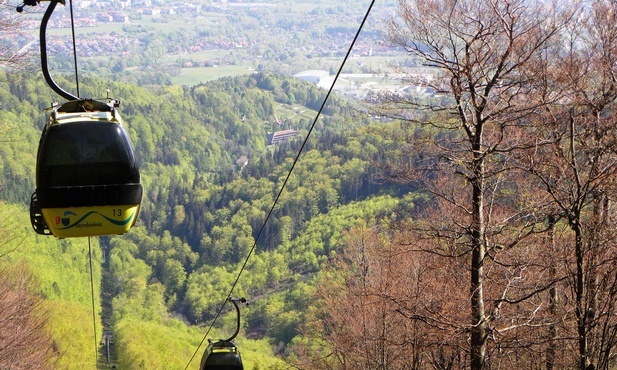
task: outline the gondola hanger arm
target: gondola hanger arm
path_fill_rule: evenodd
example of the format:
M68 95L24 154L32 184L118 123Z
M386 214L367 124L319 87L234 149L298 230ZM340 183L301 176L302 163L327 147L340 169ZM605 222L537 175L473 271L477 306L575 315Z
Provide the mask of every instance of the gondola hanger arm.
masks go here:
M43 74L46 81L52 90L67 100L71 101L80 99L78 97L66 91L59 86L57 84L50 75L47 60L46 37L47 24L55 8L58 3L65 5L65 0L25 0L23 4L17 7L17 11L21 12L25 6L35 6L42 1L49 1L49 5L41 21L40 32L40 42L41 64Z
M24 10L25 6L34 6L38 5L41 1L55 1L53 0L24 0L24 2L20 5L16 7L17 12L21 12L20 13ZM65 5L65 0L54 0L64 5Z

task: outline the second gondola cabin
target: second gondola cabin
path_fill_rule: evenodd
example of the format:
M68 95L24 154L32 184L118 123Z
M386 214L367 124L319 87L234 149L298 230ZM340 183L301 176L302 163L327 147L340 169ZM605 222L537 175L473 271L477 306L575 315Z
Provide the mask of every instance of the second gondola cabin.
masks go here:
M38 149L36 171L36 190L32 196L30 208L32 226L37 233L64 238L124 234L134 225L139 213L143 193L138 166L133 146L117 111L118 101L109 98L107 102L81 99L53 107L48 122L43 130Z
M240 353L234 342L227 340L222 340L215 342L210 342L202 358L200 365L200 370L242 370L244 369Z

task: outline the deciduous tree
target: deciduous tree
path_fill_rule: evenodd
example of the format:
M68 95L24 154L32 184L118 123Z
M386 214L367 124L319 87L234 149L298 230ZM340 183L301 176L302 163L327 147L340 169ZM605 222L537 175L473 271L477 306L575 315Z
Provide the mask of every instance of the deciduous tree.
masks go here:
M615 198L617 178L617 120L615 116L617 93L617 5L614 1L597 0L586 3L580 17L572 20L562 34L563 42L559 53L553 54L546 78L554 86L559 86L562 97L546 106L546 113L540 118L545 121L546 127L537 133L538 142L548 144L539 146L526 158L525 165L539 181L539 187L548 195L557 216L567 224L570 232L564 234L560 241L564 252L563 269L569 285L572 302L561 310L574 312L574 329L572 335L577 341L576 362L578 369L598 368L607 369L615 364L615 335L617 322L614 318L615 284L614 268L615 262L615 220L610 207Z
M524 238L536 230L534 217L524 217L530 212L510 203L517 191L510 182L514 177L510 165L512 153L530 147L528 120L545 102L535 99L538 90L544 91L541 84L546 63L545 54L572 13L546 2L514 0L424 0L404 1L399 2L400 13L389 24L390 41L404 49L435 72L431 75L408 74L413 82L429 86L448 98L425 100L394 94L383 96L385 113L414 125L418 130L408 129L400 155L388 168L389 177L401 181L414 181L432 196L439 206L433 210L442 216L433 217L425 224L424 235L444 245L441 254L468 261L468 316L464 332L469 334L469 365L472 370L486 369L488 357L487 345L495 337L497 313L506 302L520 303L542 290L541 286L527 286L528 291L514 299L510 297L519 280L520 269L512 265L512 256L505 255L508 263L496 263L486 270L487 264L497 259L498 253L517 247Z
M0 30L2 30L2 35L0 38L0 69L11 70L22 70L34 68L33 58L36 54L31 41L34 41L24 28L23 24L25 17L16 12L16 7L7 0L0 0Z
M37 294L38 286L25 263L7 263L20 245L23 240L16 231L17 227L16 221L11 212L16 212L14 208L0 201L0 205L3 209L0 219L0 352L0 368L7 369L51 369L57 355L54 351L54 344L47 327L48 321L48 315L41 296Z

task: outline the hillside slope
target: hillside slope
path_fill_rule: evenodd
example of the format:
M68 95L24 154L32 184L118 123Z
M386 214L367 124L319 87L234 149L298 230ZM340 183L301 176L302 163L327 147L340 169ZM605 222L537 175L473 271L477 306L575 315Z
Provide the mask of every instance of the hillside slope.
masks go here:
M408 190L386 184L377 186L369 180L376 175L369 160L384 143L364 129L371 123L355 109L352 103L335 97L328 102L271 215L272 206L326 93L300 80L262 74L223 79L186 89L178 87L140 88L120 83L107 84L87 77L82 83L85 96L100 96L108 87L122 102L121 111L141 161L144 202L138 225L124 236L100 238L100 245L109 251L104 265L97 245L96 288L100 286L100 266L105 267L104 305L111 311L104 318L106 327L113 328L118 363L122 368L157 367L164 363L182 369L204 337L202 326L210 323L230 290L247 257L252 253L232 294L256 299L243 312L244 335L239 339L248 364L272 368L293 338L310 301L312 278L342 246L342 235L348 227L370 224L404 206L396 197ZM34 185L34 166L38 134L45 118L42 111L53 97L33 76L3 75L1 93L5 108L0 114L0 121L9 141L1 147L0 199L19 205L26 230L29 225L24 212ZM43 293L49 300L70 299L86 305L85 298L62 288L47 288L76 272L58 272L55 265L67 258L77 262L57 268L83 270L83 249L84 240L59 241L25 232L29 247L23 249L24 259L43 276ZM268 132L294 129L297 136L278 145L268 146ZM233 330L233 315L219 320L209 338ZM56 259L43 270L39 259L48 255ZM243 156L247 161L235 162Z

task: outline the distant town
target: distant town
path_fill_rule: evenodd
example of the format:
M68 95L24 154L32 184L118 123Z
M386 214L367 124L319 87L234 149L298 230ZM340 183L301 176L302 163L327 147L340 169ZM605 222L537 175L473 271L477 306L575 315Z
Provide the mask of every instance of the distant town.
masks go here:
M74 26L82 31L106 24L122 24L128 26L148 16L155 22L159 19L160 23L165 23L165 16L173 16L193 19L190 23L194 25L211 17L218 17L255 12L276 6L265 2L253 3L232 3L224 1L198 5L185 2L174 2L150 0L129 0L117 2L90 0L74 2ZM118 32L102 33L100 31L89 35L87 39L80 38L76 40L79 55L86 57L127 54L138 47L139 39ZM178 55L215 50L230 50L245 49L267 41L259 39L251 39L241 32L236 35L226 35L219 38L213 37L193 38L189 44L167 47L169 54ZM310 52L313 57L330 56L343 56L353 35L327 34L320 35L319 42L301 47L301 51ZM359 41L354 48L354 56L393 55L394 49L382 42L377 44L373 38L368 42ZM56 12L49 22L49 29L71 28L69 11ZM48 39L48 45L54 53L62 53L72 49L72 42L66 38ZM25 29L37 29L40 25L40 13L24 22ZM183 68L210 66L207 61L196 61L186 60Z
M296 8L292 5L262 2L240 2L216 1L193 3L187 1L131 0L117 2L94 0L74 0L74 25L77 30L75 44L82 71L91 71L98 74L141 71L145 73L161 72L168 76L176 76L189 70L202 73L198 68L226 67L244 67L244 71L263 70L295 76L312 82L323 88L330 88L337 69L347 52L361 19L359 12L352 14L352 4L337 5L324 1ZM338 91L351 97L360 98L376 95L382 90L395 91L401 94L415 93L434 95L427 83L432 77L425 67L418 66L414 81L402 81L401 73L382 61L405 57L405 52L385 42L385 36L373 25L365 28L355 44L344 72L335 87ZM73 41L70 36L71 20L68 1L64 7L60 5L48 23L47 49L51 59L68 64L73 51ZM30 30L27 38L20 39L21 47L36 48L41 17L46 5L44 1L24 19L23 27ZM388 12L382 10L374 15L372 23ZM281 19L279 11L290 15ZM375 60L377 66L364 63ZM192 81L200 82L201 75Z

